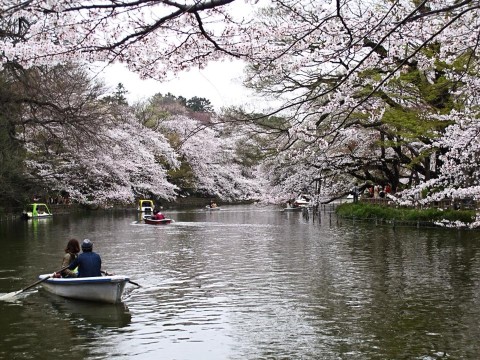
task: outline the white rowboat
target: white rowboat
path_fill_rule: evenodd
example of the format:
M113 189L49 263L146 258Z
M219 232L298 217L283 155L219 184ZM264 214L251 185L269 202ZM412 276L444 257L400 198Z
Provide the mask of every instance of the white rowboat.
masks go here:
M44 289L51 293L67 298L90 301L109 303L121 303L122 297L125 286L129 279L128 277L120 275L113 275L111 276L88 277L80 278L49 278L41 283ZM38 279L44 279L52 274L41 274Z

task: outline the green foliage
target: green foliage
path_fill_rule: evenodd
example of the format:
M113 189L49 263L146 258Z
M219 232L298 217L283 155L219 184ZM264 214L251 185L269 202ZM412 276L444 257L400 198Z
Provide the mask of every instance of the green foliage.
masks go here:
M208 122L209 116L204 115L214 113L213 108L209 100L204 98L194 97L188 100L182 96L176 96L170 93L164 95L158 93L153 96L144 104L137 104L136 115L140 122L144 125L151 128L157 128L162 121L174 115L184 115L193 117L198 119L198 117L206 119L205 122Z
M257 125L262 128L267 129L273 129L285 131L288 129L289 125L288 121L285 118L276 116L268 116L268 117L261 114L254 114L251 116L251 120Z
M7 66L5 71L0 72L0 190L0 204L5 204L5 209L22 204L25 200L26 194L33 185L30 180L26 178L24 165L25 153L22 142L18 137L17 128L21 114L21 110L14 86L9 75Z
M0 202L10 204L15 203L19 204L23 202L24 194L28 189L30 182L25 178L24 167L25 152L21 143L15 137L15 129L14 124L7 119L2 113L0 119L0 187L2 190L0 194Z
M237 158L240 159L241 164L246 167L251 167L256 165L263 159L264 155L259 145L257 141L253 145L251 139L244 139L239 141L236 145L236 150ZM259 141L261 140L257 139Z
M169 92L164 96L163 97L163 102L168 103L177 103L183 106L187 106L187 101L185 97L181 96L175 96Z
M395 208L387 206L371 205L373 204L357 203L348 203L342 204L337 207L336 212L339 216L351 218L352 217L359 219L374 219L374 218L386 220L431 222L443 220L456 221L461 221L465 223L470 223L474 221L475 217L475 211L471 210L442 210L434 208L424 209Z
M413 141L422 138L437 138L439 135L439 130L443 130L447 126L446 122L443 122L422 118L418 112L413 110L396 108L387 108L382 119L383 123L389 125L395 130L395 134L406 141Z
M372 145L377 149L381 159L381 163L376 170L378 171L377 177L387 179L391 182L398 185L400 174L412 173L417 176L428 179L436 177L438 168L431 168L430 157L434 154L438 154L437 149L421 144L430 145L440 138L451 122L445 121L438 121L435 117L439 114L447 114L453 109L462 107L463 99L453 96L459 84L451 81L446 75L447 71L465 71L467 61L475 61L470 55L459 55L454 64L448 64L436 61L434 69L423 70L418 68L415 61L404 64L396 77L389 78L382 87L374 91L371 81L377 81L385 76L385 69L372 68L362 72L359 77L360 82L366 80L363 86L359 86L356 95L361 96L373 96L383 101L385 105L381 121L373 124L367 119L364 123L362 117L354 117L357 123L364 124L368 128L376 128L379 132L377 139ZM439 44L433 43L421 50L425 56L434 59L441 49ZM368 178L372 173L371 167L366 166L358 170L359 176ZM366 168L370 169L367 174L362 170ZM438 161L434 164L438 165L442 163Z
M180 96L176 96L170 93L165 94L167 95L163 95L160 93L156 93L153 97L149 99L149 103L153 106L154 106L158 108L169 108L170 105L177 105L182 107L186 107L186 103L187 101L184 97Z
M202 97L198 97L194 96L186 101L186 106L189 110L197 112L206 112L213 113L214 111L213 107L211 103L208 99Z
M111 95L106 96L102 99L109 104L124 105L128 105L128 103L125 95L129 93L128 92L125 88L122 83L118 83L114 93Z
M359 78L362 79L371 79L376 81L380 81L382 77L382 75L379 69L373 68L369 69L367 69L359 73Z
M177 186L181 189L190 189L194 188L195 184L195 177L191 167L187 162L183 161L180 167L175 169L170 169L168 172L168 178L171 183Z

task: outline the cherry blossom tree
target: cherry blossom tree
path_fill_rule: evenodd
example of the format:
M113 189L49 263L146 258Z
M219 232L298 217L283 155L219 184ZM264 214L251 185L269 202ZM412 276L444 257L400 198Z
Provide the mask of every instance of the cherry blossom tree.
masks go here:
M158 134L154 134L146 129L137 127L134 118L129 122L109 128L102 129L107 140L100 145L92 143L86 144L80 148L65 146L60 156L49 156L50 161L42 162L33 159L27 162L29 171L39 177L44 179L50 189L68 193L71 199L84 204L92 204L133 203L137 197L154 196L172 200L175 196L175 187L166 180L166 171L156 160L156 156L163 156L161 149L169 146L158 138ZM33 155L40 150L30 143L28 149Z
M342 183L345 192L355 179L370 181L399 181L406 179L412 185L421 184L438 175L437 169L449 158L439 155L450 153L449 142L441 139L452 131L448 126L457 119L455 111L476 112L478 88L478 5L471 1L417 1L367 2L339 1L329 4L312 1L273 1L250 28L256 35L256 49L264 49L250 56L251 66L249 85L267 95L285 98L285 105L270 114L281 112L290 123L287 135L278 144L278 150L287 152L282 158L293 159L292 179L303 177L307 183L319 177L339 178L342 174L348 176ZM337 185L329 190L340 191ZM318 170L312 175L312 166Z
M259 198L262 179L258 172L256 167L251 164L245 164L238 155L237 148L239 143L248 144L242 134L230 133L224 135L224 125L213 122L206 123L185 115L178 114L169 116L157 122L156 130L169 139L170 143L177 153L177 158L183 165L169 172L170 179L176 178L178 183L184 186L186 191L190 191L189 195L198 194L205 196L214 196L226 200L250 200Z
M228 12L228 5L234 0L217 0L184 2L149 0L131 1L114 1L28 0L2 0L0 3L2 16L0 20L1 37L3 41L2 53L3 61L14 61L26 66L48 64L52 62L64 62L73 58L78 61L80 57L88 61L121 62L127 64L128 68L146 77L163 77L170 71L180 71L192 66L202 66L209 60L214 60L225 54L240 56L230 43L235 40L233 30L238 24Z
M140 124L127 106L113 106L103 98L103 85L90 79L86 71L73 65L52 68L38 68L21 71L17 76L16 89L16 101L22 104L22 112L15 125L17 129L17 138L21 139L27 152L26 165L26 173L39 185L48 190L67 193L71 200L86 204L110 204L114 202L131 203L139 196L151 195L171 200L175 195L176 187L167 181L167 173L163 164L168 164L172 167L178 166L174 152L165 138Z
M256 13L242 18L231 13L232 0L218 0L180 4L170 1L94 2L32 0L2 2L1 37L3 43L2 63L14 62L25 66L50 62L63 62L73 56L89 61L122 62L142 76L163 78L171 71L179 71L224 57L239 57L247 61L251 67L247 84L264 95L284 100L283 106L263 112L267 117L278 114L288 122L288 127L282 130L272 154L289 161L291 181L281 175L282 163L272 161L269 170L277 172L275 187L285 183L285 191L303 177L306 181L337 181L335 186L322 186L323 191L343 191L355 179L370 181L399 181L407 178L410 185L422 184L441 177L449 163L462 161L461 155L475 150L468 144L454 151L450 144L458 132L457 128L474 127L474 121L462 124L456 114L468 114L468 118L475 119L479 92L478 73L479 6L475 0L416 0L368 1L339 0L329 3L312 0L273 0L255 3ZM453 189L467 185L452 179L447 187ZM479 198L472 187L469 195Z
M447 199L468 201L474 203L466 204L475 206L475 202L480 199L480 170L478 166L478 159L480 155L480 126L477 113L453 112L446 117L450 123L454 117L454 123L448 127L445 135L432 145L437 148L449 149L439 157L442 162L439 171L439 176L424 182L415 187L405 190L402 195L402 203L406 205L426 204ZM473 228L480 226L480 216L477 212L476 220L468 226ZM468 225L460 223L448 224L450 226L466 226ZM419 195L423 193L423 198Z

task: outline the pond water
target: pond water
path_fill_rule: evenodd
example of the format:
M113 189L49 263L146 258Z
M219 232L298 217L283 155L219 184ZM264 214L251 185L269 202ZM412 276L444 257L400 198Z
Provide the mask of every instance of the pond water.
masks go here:
M209 212L202 209L170 210L165 213L176 221L168 226L143 225L137 212L92 212L83 214L55 215L51 219L1 222L0 227L0 295L21 289L35 282L39 273L50 273L60 268L64 248L68 238L91 239L97 252L102 256L104 270L127 275L142 287L127 285L123 303L116 306L68 300L47 293L40 288L28 290L12 302L0 302L0 359L164 359L169 360L232 359L478 359L480 355L480 238L479 232L380 226L373 224L339 220L328 211L306 217L300 213L285 213L279 207L243 206L222 206L221 211Z

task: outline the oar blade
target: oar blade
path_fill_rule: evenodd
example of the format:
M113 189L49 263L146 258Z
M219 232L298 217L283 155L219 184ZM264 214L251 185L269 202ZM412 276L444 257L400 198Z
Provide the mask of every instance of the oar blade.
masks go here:
M6 301L14 299L17 295L25 291L34 287L52 277L52 275L48 275L39 280L32 284L18 291L14 292L8 293L2 296L0 296L0 300ZM61 271L65 270L65 268L63 268Z
M11 292L4 295L0 296L0 301L10 301L15 300L16 296L23 292L23 290L19 290L21 291Z

